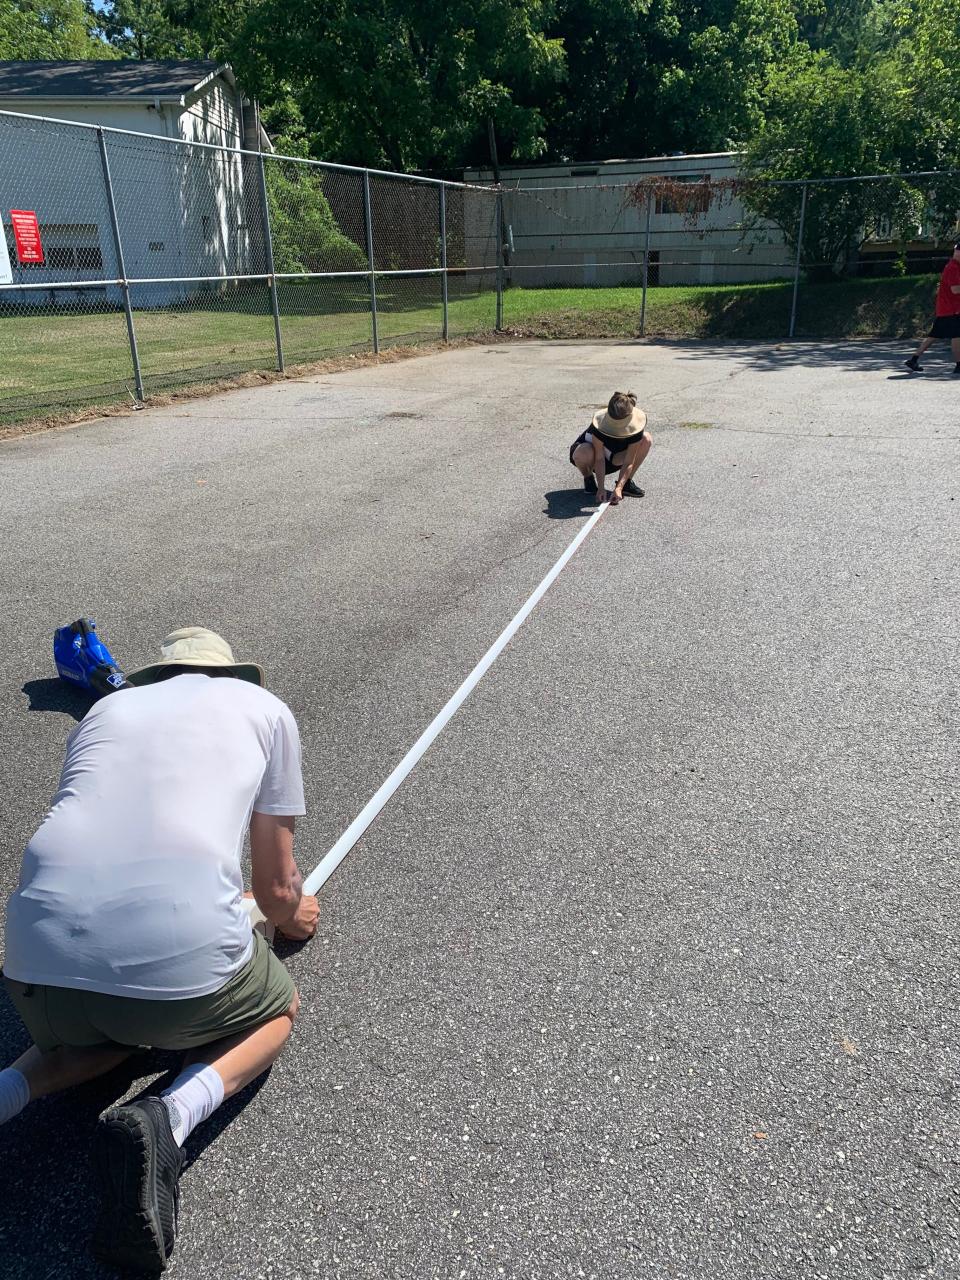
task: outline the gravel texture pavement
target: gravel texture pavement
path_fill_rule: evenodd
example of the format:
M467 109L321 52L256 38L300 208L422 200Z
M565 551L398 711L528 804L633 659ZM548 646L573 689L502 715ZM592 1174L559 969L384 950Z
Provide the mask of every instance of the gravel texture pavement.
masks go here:
M301 722L309 812L297 831L302 866L318 861L565 549L590 510L565 451L614 387L633 388L648 411L655 444L640 477L648 496L609 510L542 604L327 887L320 936L287 958L304 1002L294 1039L270 1075L191 1137L173 1280L628 1277L632 1280L950 1280L960 1274L960 1118L958 1114L958 562L960 550L960 388L933 357L923 378L907 376L893 347L538 342L474 349L251 390L0 444L0 742L8 765L0 806L0 889L14 887L21 851L54 788L64 740L84 704L52 681L52 628L88 612L126 666L148 661L165 631L195 620L225 633L240 656L260 659ZM0 1276L89 1280L105 1275L84 1253L93 1207L86 1152L98 1109L174 1063L156 1054L101 1084L39 1104L0 1131ZM24 1047L24 1034L7 1003L0 1006L1 1066Z

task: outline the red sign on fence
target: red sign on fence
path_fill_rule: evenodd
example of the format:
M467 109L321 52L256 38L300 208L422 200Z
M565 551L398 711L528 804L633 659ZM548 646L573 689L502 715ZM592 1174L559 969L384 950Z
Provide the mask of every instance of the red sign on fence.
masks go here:
M45 263L37 216L34 211L11 210L10 215L15 239L18 261L21 265Z

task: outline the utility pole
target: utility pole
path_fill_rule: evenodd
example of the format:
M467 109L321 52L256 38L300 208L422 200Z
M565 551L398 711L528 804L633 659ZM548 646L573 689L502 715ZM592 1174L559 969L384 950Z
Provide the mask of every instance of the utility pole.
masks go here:
M509 265L509 238L503 212L504 203L501 196L498 200L498 232L500 244L498 259L504 268ZM487 120L488 132L488 141L494 180L497 186L501 187L501 173L499 163L494 119L492 115Z

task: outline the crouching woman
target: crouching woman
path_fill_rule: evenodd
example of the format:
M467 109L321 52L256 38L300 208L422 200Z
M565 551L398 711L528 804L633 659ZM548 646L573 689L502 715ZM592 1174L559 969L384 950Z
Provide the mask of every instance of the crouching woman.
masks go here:
M652 443L644 411L637 407L637 397L634 393L617 391L610 399L606 412L596 414L587 430L580 435L570 447L570 461L582 474L586 491L595 494L598 504L608 500L615 506L625 495L643 497L645 491L635 483L633 476L648 454ZM605 490L607 471L620 471L612 495Z

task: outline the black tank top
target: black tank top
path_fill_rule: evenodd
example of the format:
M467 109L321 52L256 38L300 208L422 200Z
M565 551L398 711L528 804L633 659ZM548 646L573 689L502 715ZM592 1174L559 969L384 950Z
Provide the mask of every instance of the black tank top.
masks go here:
M624 438L614 438L604 434L595 427L591 427L591 434L595 435L610 451L612 456L628 448L642 439L645 428L631 436Z

